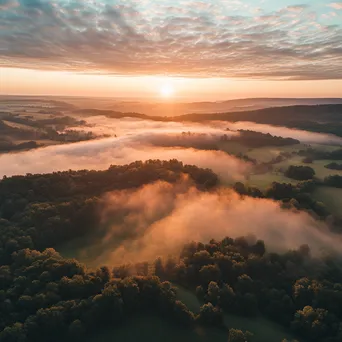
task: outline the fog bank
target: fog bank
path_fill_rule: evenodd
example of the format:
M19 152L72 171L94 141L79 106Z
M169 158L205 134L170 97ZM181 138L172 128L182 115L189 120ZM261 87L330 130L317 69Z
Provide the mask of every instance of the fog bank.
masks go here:
M291 249L295 249L304 244L308 244L314 254L319 254L323 251L340 251L341 237L331 234L324 223L316 221L307 213L282 209L277 202L268 199L242 198L230 190L222 190L214 193L200 192L185 182L174 185L163 182L157 182L133 191L118 191L106 195L101 213L102 225L106 226L106 233L102 239L91 243L92 247L79 248L77 257L94 266L104 264L108 265L151 260L160 255L177 254L185 243L193 241L207 242L212 238L221 239L227 236L236 237L252 234L258 238L265 240L268 251L282 252ZM119 213L125 213L120 222L113 223L111 219L119 217Z
M92 169L100 170L106 169L113 164L126 164L137 160L160 159L164 160L177 159L187 164L193 164L203 168L210 168L225 181L243 180L245 174L247 174L251 166L247 163L240 160L221 151L212 151L198 150L190 148L166 148L154 147L147 144L135 142L125 136L124 138L108 138L104 139L72 144L53 146L48 147L15 154L6 154L0 155L0 177L4 176L21 175L28 173L46 173L71 169L73 170Z
M248 129L279 136L296 138L303 142L329 143L342 141L340 138L318 133L313 133L280 127L244 122L233 123L225 122L191 123L150 121L132 118L112 119L103 116L87 117L87 126L73 127L82 130L88 129L98 134L109 134L110 138L101 139L84 142L52 146L13 154L9 153L0 155L0 176L22 175L28 173L44 173L72 169L76 170L83 169L106 169L112 164L126 164L137 160L160 159L177 159L189 164L194 164L200 167L210 168L220 176L224 181L243 180L245 175L251 168L250 164L220 151L213 151L217 148L216 143L225 134L229 136L240 134L235 131L226 131L227 128L234 130L243 129Z

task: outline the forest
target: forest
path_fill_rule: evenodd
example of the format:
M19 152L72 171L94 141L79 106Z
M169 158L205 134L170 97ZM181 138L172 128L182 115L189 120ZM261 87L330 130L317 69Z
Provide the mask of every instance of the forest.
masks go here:
M238 130L239 134L238 136L234 136L230 138L230 140L238 142L245 146L255 148L271 146L289 146L293 145L300 144L299 140L291 138L285 138L278 136L274 136L269 133L266 134L264 133L248 130Z
M55 114L51 117L37 120L29 115L21 116L17 116L11 113L0 112L0 153L20 151L33 149L56 143L75 142L91 140L97 138L98 136L89 131L76 130L67 128L83 125L85 125L85 121L80 120L67 116L60 116Z
M319 342L336 342L342 339L342 271L338 255L330 254L319 256L312 253L309 245L303 245L296 249L283 252L269 251L266 243L252 236L186 243L177 255L156 257L155 261L148 260L109 267L88 268L77 260L63 258L54 248L65 242L91 234L101 235L104 231L99 231L99 209L103 204L103 195L112 191L138 187L158 181L174 184L185 178L202 193L217 191L219 184L219 178L210 170L184 164L176 160L165 161L151 160L146 162L138 161L124 166L113 166L103 171L70 171L47 174L28 174L24 176L4 177L0 184L0 265L0 307L0 341L81 341L105 328L118 326L139 313L161 315L186 330L192 330L198 327L218 329L226 333L229 342L253 341L254 337L250 332L227 328L224 322L224 314L251 317L264 316L289 330L302 341ZM290 185L274 183L266 192L237 183L234 188L242 197L271 198L281 202L285 210L301 210L314 211L324 217L327 213L307 195L316 186L314 181L307 181L296 187ZM177 298L177 285L195 292L202 305L200 312L196 314ZM116 212L116 217L129 214Z
M340 245L342 241L341 191L342 177L339 163L342 159L341 140L338 136L315 132L315 125L330 125L338 129L339 105L286 107L220 114L197 114L175 117L162 117L105 109L88 109L64 103L38 100L6 103L0 115L0 172L0 342L62 341L102 342L109 339L128 340L158 340L158 335L189 342L295 342L338 342L342 336L341 288L342 276ZM138 331L138 337L126 337L129 331ZM325 123L314 123L323 114ZM141 327L150 327L144 335Z

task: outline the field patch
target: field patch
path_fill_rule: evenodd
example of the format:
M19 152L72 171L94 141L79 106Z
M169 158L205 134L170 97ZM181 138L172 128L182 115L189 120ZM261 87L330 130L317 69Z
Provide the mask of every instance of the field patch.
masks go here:
M296 156L292 158L291 158L280 163L274 165L275 169L279 171L280 172L285 172L287 168L291 165L298 166L308 166L314 169L316 174L315 177L316 177L322 180L326 177L333 175L341 175L342 177L342 170L332 170L324 167L328 164L337 161L331 160L315 160L311 163L303 163L303 161L304 157L300 156Z
M133 318L128 322L121 325L115 328L106 330L98 334L87 339L87 342L108 342L113 341L138 342L172 342L176 341L183 342L227 342L228 337L228 333L223 330L203 328L197 328L193 330L183 328L173 323L168 319L164 319L160 316L144 315L145 316L140 315Z
M261 174L254 174L250 176L248 181L245 181L246 185L259 188L261 190L266 190L273 182L297 184L298 182L299 181L295 180L285 177L282 172L267 172L269 173Z

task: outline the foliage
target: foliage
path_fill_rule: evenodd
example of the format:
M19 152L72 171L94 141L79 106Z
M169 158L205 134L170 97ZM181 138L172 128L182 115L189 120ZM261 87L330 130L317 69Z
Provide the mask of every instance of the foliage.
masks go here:
M342 168L342 164L338 164L338 163L333 162L331 163L330 163L326 165L325 164L325 168L333 170L340 170L341 172Z
M266 134L259 132L248 130L239 130L240 135L231 137L230 140L238 142L248 147L258 148L262 147L271 146L287 146L291 145L300 144L300 141L295 139L289 138L285 138L278 136L273 136L269 133Z
M240 112L217 113L203 114L187 114L172 118L169 120L188 121L211 121L215 120L236 122L245 121L266 124L283 126L321 133L327 133L342 136L342 122L341 118L342 106L341 104L329 104L325 105L301 105L267 108L256 110ZM325 123L321 123L323 119Z
M342 317L342 269L337 260L333 256L320 259L311 256L310 249L307 245L303 245L297 250L289 251L283 254L268 253L263 242L254 240L250 237L233 239L228 237L220 241L212 240L206 244L193 242L186 245L181 253L178 265L164 273L164 277L169 279L186 287L195 289L198 297L204 304L197 320L203 324L209 324L219 325L220 321L218 311L245 316L256 316L260 314L264 315L309 341L316 342L322 342L339 341L341 332L339 323ZM166 262L158 259L159 266Z
M294 166L292 165L286 170L285 175L285 176L290 178L302 181L307 180L313 179L315 173L314 169L308 166Z
M83 236L92 231L93 227L100 221L98 208L101 204L100 196L110 191L135 188L155 181L162 180L172 183L180 181L184 175L188 175L189 181L200 189L205 190L215 187L218 182L218 178L211 170L199 168L195 166L186 165L176 160L165 161L155 160L151 160L144 162L138 161L128 165L118 166L112 166L106 171L75 171L57 172L49 174L29 174L25 176L4 177L0 184L0 214L2 218L9 220L16 226L27 233L35 243L36 248L41 249L48 247L53 247L77 237Z
M324 180L324 184L328 186L339 188L342 188L342 176L337 175L333 175L333 176L326 177Z
M244 333L243 331L235 329L230 329L229 331L229 335L228 342L248 342L252 341L252 339L253 335L249 332L248 331Z
M212 240L207 243L193 242L186 244L178 257L158 258L153 266L145 262L134 265L122 265L110 269L106 267L90 270L76 260L64 258L50 247L56 243L66 241L76 236L84 236L97 221L96 210L100 194L117 189L132 188L161 179L175 183L186 174L199 189L206 190L216 186L218 177L209 170L204 170L172 160L168 162L156 161L138 162L123 166L114 166L105 171L72 171L41 175L32 175L4 178L0 183L0 332L0 341L40 342L47 341L82 341L87 335L109 326L115 327L130 319L136 313L154 313L174 321L189 330L198 325L215 326L226 330L223 321L224 313L253 317L261 314L291 330L300 337L312 342L336 342L342 339L342 270L339 259L335 256L315 257L311 255L309 246L305 245L298 249L280 253L269 252L264 242L252 236L235 238L227 237L220 241ZM296 186L274 183L265 195L282 201L291 207L323 209L315 202L310 201L309 191L316 185L315 181L307 181ZM203 304L197 317L176 297L176 290L173 283L193 289ZM249 340L251 335L232 329L228 336L229 341ZM245 197L253 192L242 184L236 184L236 188Z

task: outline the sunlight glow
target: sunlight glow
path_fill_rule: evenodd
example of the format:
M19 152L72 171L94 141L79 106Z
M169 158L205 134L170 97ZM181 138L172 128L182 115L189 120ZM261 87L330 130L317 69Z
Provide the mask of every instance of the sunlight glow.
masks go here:
M160 88L160 92L161 96L165 97L166 98L172 97L174 93L174 87L170 84L167 83L161 86L163 87Z

